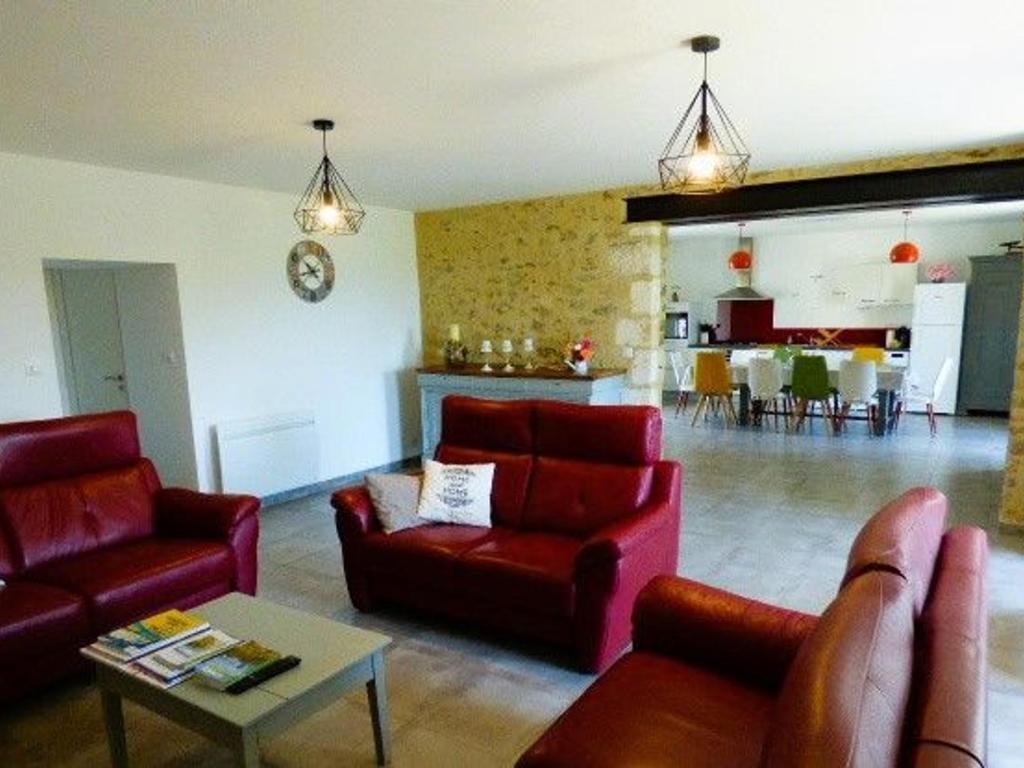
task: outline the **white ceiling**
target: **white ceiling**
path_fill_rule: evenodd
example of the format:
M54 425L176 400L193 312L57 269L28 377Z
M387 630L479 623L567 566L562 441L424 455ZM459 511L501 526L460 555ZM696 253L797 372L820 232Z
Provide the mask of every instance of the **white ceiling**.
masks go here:
M680 45L680 40L703 32L721 35L724 47L710 58L710 81L749 145L755 170L1024 140L1024 101L1020 94L1024 57L1024 4L1016 0L790 0L770 3L745 0L352 0L232 2L6 0L0 3L0 149L300 194L318 158L318 137L306 125L313 117L332 117L340 124L330 139L331 154L363 202L415 209L596 189L656 180L655 160L699 81L700 59Z

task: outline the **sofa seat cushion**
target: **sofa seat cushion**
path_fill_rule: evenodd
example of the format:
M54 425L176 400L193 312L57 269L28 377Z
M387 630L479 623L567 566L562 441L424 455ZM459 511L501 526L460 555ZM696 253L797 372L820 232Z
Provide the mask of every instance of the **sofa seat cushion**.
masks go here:
M519 768L550 768L586 765L590 768L618 768L622 766L709 768L758 766L773 710L772 694L659 655L634 651L618 661L572 705L518 762Z
M454 575L454 564L460 555L491 537L494 529L474 526L432 524L387 534L378 532L367 535L362 544L362 558L368 570L382 575L390 581L414 581L422 586L431 585L436 588L450 589Z
M495 535L463 554L456 564L456 582L460 591L475 594L492 602L563 616L572 616L574 608L575 590L573 576L575 559L582 542L572 537L542 533L530 533L498 528Z
M97 632L104 632L151 614L155 610L179 601L186 602L193 594L221 586L230 592L234 572L232 551L227 545L209 541L185 539L158 539L154 538L107 548L50 564L32 572L31 579L62 587L85 597Z
M58 650L87 644L91 638L86 606L82 598L65 590L44 584L19 581L10 583L0 591L0 658L6 662L20 662Z

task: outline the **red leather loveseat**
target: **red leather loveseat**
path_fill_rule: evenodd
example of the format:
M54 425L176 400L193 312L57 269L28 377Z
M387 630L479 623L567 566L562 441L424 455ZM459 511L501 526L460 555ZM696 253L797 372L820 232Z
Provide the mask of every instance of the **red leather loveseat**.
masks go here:
M78 649L108 630L171 607L188 608L234 590L255 594L259 500L253 497L208 495L182 489L163 489L151 461L141 457L135 417L128 411L87 416L0 425L0 575L7 583L0 591L0 703L83 668Z
M986 758L987 540L981 529L964 527L945 531L946 498L932 489L914 489L884 508L864 526L853 546L839 594L820 618L768 605L684 579L657 578L639 595L634 612L634 649L586 691L519 760L517 768L620 768L627 766L807 768L912 766L916 768L984 768Z
M631 607L639 590L654 576L677 572L681 507L681 467L677 462L661 461L661 414L657 408L633 406L584 406L551 401L494 401L449 395L442 404L442 438L435 457L445 463L496 463L492 498L492 528L436 524L386 534L380 530L368 492L361 486L338 491L333 497L349 596L356 607L366 612L385 602L472 622L570 649L581 669L602 670L629 644Z

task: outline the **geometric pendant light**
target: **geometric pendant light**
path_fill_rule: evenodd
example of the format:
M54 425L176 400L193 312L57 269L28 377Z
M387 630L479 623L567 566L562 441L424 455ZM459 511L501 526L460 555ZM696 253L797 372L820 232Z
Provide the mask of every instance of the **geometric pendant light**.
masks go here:
M326 146L326 133L334 128L334 122L329 119L315 119L311 125L322 133L323 156L295 210L294 217L301 231L305 233L342 234L356 234L365 216L365 211L328 156Z
M902 241L893 246L890 252L890 261L893 263L916 263L920 257L920 249L916 244L908 240L908 227L911 210L904 210L904 237Z
M707 81L707 54L718 49L721 41L716 37L704 35L693 38L690 42L692 51L704 55L704 76L702 82L667 144L658 163L662 188L667 191L685 194L708 194L743 185L751 156L736 128L715 96Z

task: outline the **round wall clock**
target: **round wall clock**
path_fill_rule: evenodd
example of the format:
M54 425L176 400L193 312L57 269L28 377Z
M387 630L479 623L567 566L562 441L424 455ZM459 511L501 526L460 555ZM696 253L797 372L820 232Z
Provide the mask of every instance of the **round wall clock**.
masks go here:
M334 265L328 251L320 244L311 240L304 240L297 243L290 251L287 258L286 267L287 278L294 293L305 301L313 303L321 301L329 294L333 287L335 275Z

